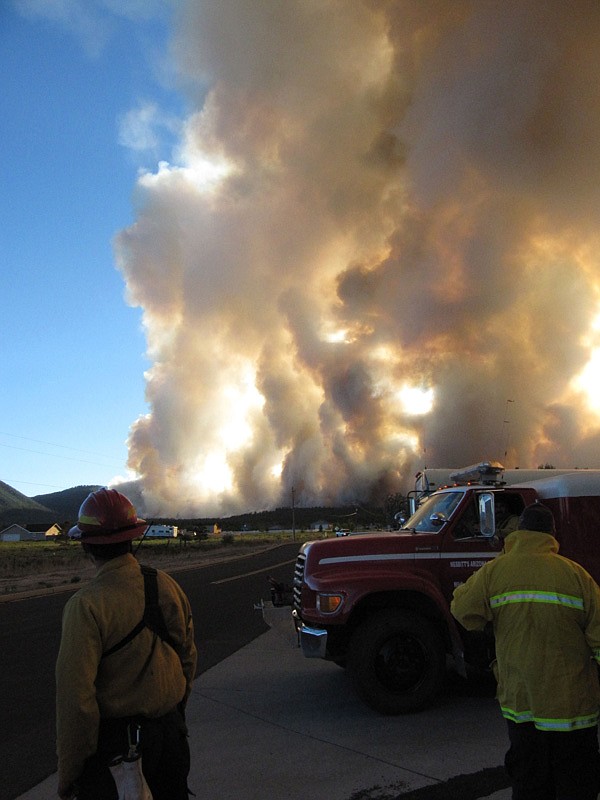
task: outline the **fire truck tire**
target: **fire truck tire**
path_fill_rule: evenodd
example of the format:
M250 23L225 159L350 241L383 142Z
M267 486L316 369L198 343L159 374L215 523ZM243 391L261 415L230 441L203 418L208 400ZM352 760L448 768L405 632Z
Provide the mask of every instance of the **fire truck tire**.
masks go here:
M383 714L394 715L416 711L430 705L441 688L445 673L445 649L441 636L431 622L417 613L402 609L386 609L366 619L355 631L350 641L348 661L348 669L357 692L369 706Z

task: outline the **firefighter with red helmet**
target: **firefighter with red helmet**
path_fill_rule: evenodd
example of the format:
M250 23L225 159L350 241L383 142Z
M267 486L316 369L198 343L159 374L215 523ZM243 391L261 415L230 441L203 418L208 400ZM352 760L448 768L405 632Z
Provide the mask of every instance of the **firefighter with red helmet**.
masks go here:
M109 763L127 751L133 725L140 738L143 772L154 800L187 800L190 758L184 712L196 670L197 657L190 604L180 586L166 573L141 566L132 553L132 541L142 536L147 527L128 498L116 490L104 488L90 494L80 508L78 522L70 534L80 536L83 548L97 566L94 578L67 601L63 614L61 643L56 665L57 713L58 794L64 800L75 796L80 800L107 800L118 797Z

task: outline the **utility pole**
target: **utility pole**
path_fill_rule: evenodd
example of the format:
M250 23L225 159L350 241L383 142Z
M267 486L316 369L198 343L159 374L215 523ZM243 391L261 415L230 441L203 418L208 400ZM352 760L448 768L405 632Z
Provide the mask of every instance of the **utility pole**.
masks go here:
M296 537L295 530L295 490L293 485L291 489L292 505L292 536L294 542Z
M515 402L511 399L507 399L506 402L504 416L502 433L504 453L504 462L506 462L508 451L508 447L510 435L510 431L509 427L510 422L509 415L509 405Z

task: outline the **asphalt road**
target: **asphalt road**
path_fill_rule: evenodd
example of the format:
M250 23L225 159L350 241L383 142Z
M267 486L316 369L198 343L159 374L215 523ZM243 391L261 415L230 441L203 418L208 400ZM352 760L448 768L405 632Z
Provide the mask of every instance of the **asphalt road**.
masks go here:
M54 666L59 645L62 610L72 591L23 600L0 603L0 763L2 767L0 786L0 800L12 800L41 781L56 770L54 714ZM193 610L199 659L198 674L202 673L250 642L268 629L254 605L262 599L269 599L268 573L281 581L291 582L295 558L299 545L291 543L261 553L225 562L172 573L189 597Z

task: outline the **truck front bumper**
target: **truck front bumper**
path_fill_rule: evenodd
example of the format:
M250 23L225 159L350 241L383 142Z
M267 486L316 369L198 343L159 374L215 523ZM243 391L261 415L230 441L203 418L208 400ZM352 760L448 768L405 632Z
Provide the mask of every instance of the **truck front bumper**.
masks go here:
M326 658L327 636L327 630L311 627L297 620L296 622L300 646L305 657L310 658Z
M301 621L296 610L291 611L289 606L276 607L269 601L261 600L260 604L255 607L262 612L264 621L286 639L289 643L293 643L301 648L304 656L308 658L326 658L327 630L307 626ZM291 616L294 624L290 626L290 616Z

